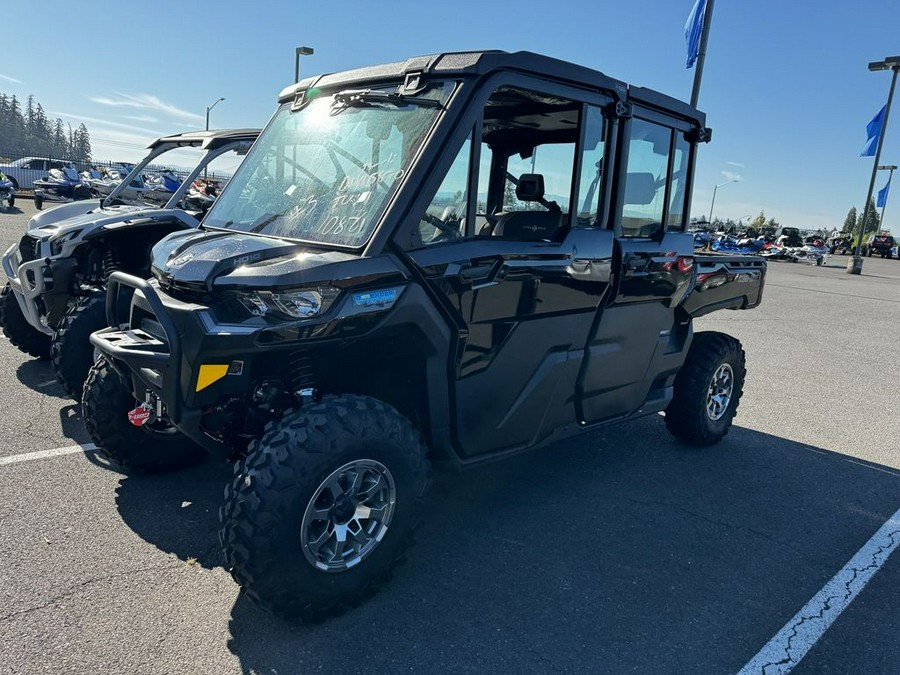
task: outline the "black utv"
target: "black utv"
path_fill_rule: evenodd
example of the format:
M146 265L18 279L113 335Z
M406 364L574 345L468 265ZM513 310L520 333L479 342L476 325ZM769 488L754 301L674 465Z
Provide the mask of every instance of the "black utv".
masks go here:
M683 442L706 447L725 437L737 409L745 375L744 352L736 338L713 332L694 334L691 319L717 309L751 309L761 301L766 262L755 256L695 255L687 225L697 145L710 137L703 114L672 98L607 77L598 71L531 53L480 52L437 55L304 80L280 93L278 110L197 231L174 233L154 247L151 280L113 273L106 305L110 326L90 338L102 355L84 384L83 407L87 429L106 457L126 471L162 471L190 465L210 454L237 462L221 513L221 540L231 572L252 599L281 614L314 619L356 604L383 580L408 543L433 462L464 469L607 425L665 411L666 427ZM128 315L119 312L118 293L132 290Z

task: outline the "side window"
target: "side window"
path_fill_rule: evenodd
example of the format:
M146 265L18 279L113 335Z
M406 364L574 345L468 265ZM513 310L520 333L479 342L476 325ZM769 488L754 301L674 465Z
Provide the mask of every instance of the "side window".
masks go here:
M468 186L471 149L471 137L466 139L418 225L422 244L426 246L460 238L465 235L465 220L468 208Z
M605 129L605 122L601 110L590 105L586 110L584 135L585 145L581 154L581 166L580 181L576 198L578 208L576 224L583 227L590 227L598 224L599 208L599 201L601 190L601 175L603 164Z
M622 217L622 237L649 237L660 231L663 226L663 215L665 207L665 198L672 134L672 129L647 121L635 118L631 125L631 135L628 148L628 161Z
M472 235L524 241L560 242L570 226L573 212L591 222L597 219L600 194L599 172L603 157L604 121L600 109L592 108L587 116L582 115L582 102L517 87L501 86L493 92L484 107L480 138L473 136L465 141L416 226L398 234L397 243L410 250ZM578 154L582 123L588 125L586 147ZM576 162L583 168L579 186L573 186ZM572 201L573 192L585 205L582 213ZM474 223L466 223L470 206L474 206ZM472 165L471 156L478 147L478 166ZM470 181L478 186L475 196L468 193Z
M575 153L575 142L570 143L549 143L535 146L528 157L517 154L510 156L508 161L503 203L503 212L523 211L547 211L553 209L555 205L561 212L568 212ZM543 182L543 199L527 201L519 198L517 191L521 175L541 175Z
M690 145L685 138L684 133L675 131L675 139L671 195L666 224L667 231L682 231L684 227L684 216L686 196L686 188L687 170L690 151Z

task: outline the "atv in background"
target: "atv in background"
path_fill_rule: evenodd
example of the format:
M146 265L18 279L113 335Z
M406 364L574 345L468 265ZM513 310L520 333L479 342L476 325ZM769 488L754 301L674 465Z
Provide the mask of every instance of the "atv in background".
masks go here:
M866 241L863 250L863 254L870 258L874 254L878 254L883 258L891 258L892 254L891 252L895 244L894 237L886 233L882 232L883 233L870 235Z
M843 234L828 239L827 244L831 254L839 253L839 254L844 255L852 253L854 248L854 241L851 235Z
M193 132L160 138L149 146L151 151L103 201L71 202L43 212L32 219L21 241L7 250L1 261L7 282L0 294L0 326L9 340L23 352L42 359L51 359L55 373L64 390L77 401L93 357L89 335L106 324L105 303L106 280L113 271L123 271L148 277L151 247L164 236L175 231L195 228L203 212L184 210L186 197L192 182L217 158L229 153L246 154L259 132L244 129ZM163 207L119 204L118 196L147 165L161 155L185 148L196 148L203 153L188 178Z
M610 424L664 411L667 430L685 443L707 447L725 438L736 412L746 373L741 342L721 332L693 333L693 319L719 309L750 309L761 303L766 263L760 256L694 253L688 206L698 144L711 138L702 112L663 94L617 81L595 70L539 55L496 51L441 54L305 80L282 91L275 115L198 229L170 234L153 248L151 280L115 271L109 280L110 327L90 337L102 355L86 380L82 403L86 428L104 456L127 472L159 472L192 465L208 454L238 462L221 511L221 539L230 572L251 599L279 613L311 619L340 612L372 594L400 558L421 515L432 461L462 469L516 454Z

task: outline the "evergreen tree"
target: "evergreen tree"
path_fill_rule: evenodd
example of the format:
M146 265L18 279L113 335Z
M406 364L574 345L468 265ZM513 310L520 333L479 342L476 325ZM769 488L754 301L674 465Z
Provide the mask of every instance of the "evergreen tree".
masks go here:
M751 222L751 226L758 231L764 229L766 226L766 218L764 212L765 211L761 211L757 217Z
M858 219L856 207L851 207L844 221L841 231L843 233L852 233L856 230Z
M878 232L880 227L880 217L877 211L874 198L870 200L868 209L858 214L856 229L858 232L859 226L865 216L864 238L870 234Z

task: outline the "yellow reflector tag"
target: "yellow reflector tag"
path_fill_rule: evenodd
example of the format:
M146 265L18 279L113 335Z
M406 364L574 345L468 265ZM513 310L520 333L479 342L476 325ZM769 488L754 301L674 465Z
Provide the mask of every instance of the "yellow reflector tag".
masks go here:
M229 365L201 365L199 371L197 379L196 390L198 392L227 375Z

